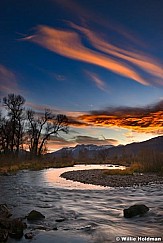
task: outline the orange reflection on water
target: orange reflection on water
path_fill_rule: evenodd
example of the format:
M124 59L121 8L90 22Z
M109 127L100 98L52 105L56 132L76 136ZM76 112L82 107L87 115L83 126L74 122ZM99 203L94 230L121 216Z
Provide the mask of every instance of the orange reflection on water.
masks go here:
M84 189L92 190L90 189L94 190L98 189L99 190L109 188L107 187L94 185L81 183L79 182L75 182L71 180L67 180L59 176L63 173L69 171L85 170L94 169L122 169L126 168L123 166L119 166L107 164L105 165L76 165L72 167L60 168L54 168L46 170L43 173L44 181L49 185L47 186L55 187L59 187L71 189L81 189L86 190Z

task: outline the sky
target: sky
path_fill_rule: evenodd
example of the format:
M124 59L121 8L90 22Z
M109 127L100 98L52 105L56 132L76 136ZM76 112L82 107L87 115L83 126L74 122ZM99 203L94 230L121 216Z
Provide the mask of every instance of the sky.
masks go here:
M117 145L143 141L163 134L163 30L162 26L163 20L163 0L157 0L48 0L1 0L0 5L0 93L1 98L10 93L21 94L26 100L26 106L42 113L46 107L59 114L66 114L70 120L69 135L61 134L52 138L49 142L49 152L65 147L74 146L78 144Z

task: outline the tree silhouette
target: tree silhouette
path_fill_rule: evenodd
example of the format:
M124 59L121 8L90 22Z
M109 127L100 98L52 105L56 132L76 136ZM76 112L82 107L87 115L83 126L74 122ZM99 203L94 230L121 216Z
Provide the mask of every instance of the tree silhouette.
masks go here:
M3 98L3 106L7 112L7 115L2 116L3 111L0 111L0 152L6 154L10 154L18 156L20 149L21 148L29 146L31 157L39 156L46 151L46 144L48 140L49 140L51 136L59 134L61 132L68 133L68 118L64 115L61 114L55 115L49 110L45 110L43 114L39 113L39 114L32 110L25 111L24 103L25 105L25 99L20 95L8 94L8 96Z
M1 133L2 133L1 137L3 142L2 143L4 148L6 152L14 153L18 155L20 147L22 143L23 129L23 115L25 99L20 95L10 94L8 94L8 96L3 98L3 104L6 109L8 112L6 118L1 118Z
M60 132L68 133L68 120L66 116L61 114L57 115L53 115L51 111L47 110L45 110L44 114L40 115L42 116L36 114L33 110L28 110L27 113L27 117L29 124L28 132L29 138L29 148L32 156L40 156L42 153L45 147L47 141L51 136L55 134L56 135Z

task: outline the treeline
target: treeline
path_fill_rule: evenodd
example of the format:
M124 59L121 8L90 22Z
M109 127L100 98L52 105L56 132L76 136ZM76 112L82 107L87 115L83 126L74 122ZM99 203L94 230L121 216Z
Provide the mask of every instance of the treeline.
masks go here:
M119 164L124 165L128 167L129 166L133 167L135 172L159 172L163 173L163 152L157 151L156 149L152 149L147 147L141 149L136 153L127 153L118 154L114 156L109 159L112 164Z
M127 153L118 154L112 157L110 157L110 162L111 160L112 164L119 164L127 166L127 167L130 166L134 168L135 172L163 172L163 152L161 152L158 150L146 147L141 149L136 153Z
M1 102L0 119L0 153L1 155L18 157L20 155L27 149L30 158L37 157L46 152L47 148L47 142L52 135L56 135L61 132L68 133L68 119L65 115L59 114L54 114L49 110L45 109L44 113L38 113L31 109L25 109L25 100L23 96L19 95L12 94L8 94L8 96L3 98Z
M90 156L88 150L86 149L81 150L76 158L74 158L71 151L67 151L65 150L60 158L61 161L72 161L76 164L109 164L122 165L133 168L134 172L159 172L163 173L163 152L157 151L156 149L152 149L147 147L141 149L136 153L127 152L127 151L123 153L117 153L113 155L109 154L109 149L104 150L100 150L95 153L94 156Z
M135 159L136 162L140 164L140 168L145 172L151 172L151 171L155 172L159 172L163 173L163 152L159 152L153 149L149 149L147 148L142 150L141 150L137 157Z

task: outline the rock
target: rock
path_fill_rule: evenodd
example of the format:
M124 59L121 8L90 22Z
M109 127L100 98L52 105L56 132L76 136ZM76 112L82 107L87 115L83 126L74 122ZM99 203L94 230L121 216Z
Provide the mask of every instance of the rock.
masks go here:
M124 213L124 217L126 218L130 218L138 215L141 216L148 212L149 210L149 209L146 205L140 204L136 205L134 205L129 207L128 209L124 209L123 211Z
M4 218L0 218L0 228L3 229L10 229L11 224L12 220L13 219Z
M86 225L88 226L81 227L80 230L89 231L93 228L92 227L91 225Z
M33 239L34 235L32 232L29 232L24 235L25 239Z
M59 218L54 221L58 222L62 222L65 221L65 218Z
M54 226L52 230L54 230L54 231L59 229L56 227L58 226Z
M4 242L7 241L8 237L8 231L4 229L0 229L0 242Z
M46 226L42 225L35 225L34 229L47 231L48 230L50 229Z
M25 227L26 229L26 224L24 224L20 218L16 218L15 220L14 218L11 222L10 228L9 231L9 235L10 237L16 239L20 239L23 235L23 231Z
M8 208L6 204L0 204L0 217L3 218L8 218L12 215Z
M1 204L0 207L0 242L4 242L8 237L8 235L12 238L16 239L20 239L23 235L23 231L25 227L26 229L26 224L22 222L22 220L21 218L17 218L13 219L9 218L11 215L11 214L6 204Z
M40 220L45 218L45 216L39 212L35 210L33 210L28 214L27 219L28 220L32 221L33 220Z
M10 176L11 174L5 171L1 173L0 174L0 175L5 176Z

